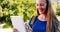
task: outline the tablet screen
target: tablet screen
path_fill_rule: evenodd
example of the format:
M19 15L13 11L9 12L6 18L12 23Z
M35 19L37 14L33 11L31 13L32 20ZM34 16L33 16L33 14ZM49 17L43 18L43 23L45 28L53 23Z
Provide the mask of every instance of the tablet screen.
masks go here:
M26 32L26 31L23 18L20 16L10 16L13 27L15 28L20 32Z

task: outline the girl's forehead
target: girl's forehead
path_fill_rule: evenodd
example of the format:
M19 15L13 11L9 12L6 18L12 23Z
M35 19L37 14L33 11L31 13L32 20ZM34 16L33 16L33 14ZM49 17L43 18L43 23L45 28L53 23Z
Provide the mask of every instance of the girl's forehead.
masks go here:
M46 2L46 0L36 0L36 2L40 3L41 2Z

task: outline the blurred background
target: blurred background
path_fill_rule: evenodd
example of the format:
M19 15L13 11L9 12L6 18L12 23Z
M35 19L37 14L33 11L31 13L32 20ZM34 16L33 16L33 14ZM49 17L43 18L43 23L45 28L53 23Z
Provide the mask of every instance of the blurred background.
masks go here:
M10 19L10 16L22 16L25 22L29 20L32 16L36 16L37 15L36 10L36 8L35 3L36 5L35 1L37 0L0 0L0 28L12 28L13 27ZM60 0L51 0L52 7L56 15L56 16L60 22Z

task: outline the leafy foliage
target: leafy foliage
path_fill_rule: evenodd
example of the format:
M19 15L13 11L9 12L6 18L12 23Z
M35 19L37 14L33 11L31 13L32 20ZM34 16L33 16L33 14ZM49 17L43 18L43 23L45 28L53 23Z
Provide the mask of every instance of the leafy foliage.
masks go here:
M60 16L60 9L57 9L56 15Z
M0 0L0 24L6 23L5 24L3 28L11 28L12 26L11 19L10 21L10 16L22 16L25 22L30 19L33 15L37 15L35 10L36 10L35 4L35 0Z

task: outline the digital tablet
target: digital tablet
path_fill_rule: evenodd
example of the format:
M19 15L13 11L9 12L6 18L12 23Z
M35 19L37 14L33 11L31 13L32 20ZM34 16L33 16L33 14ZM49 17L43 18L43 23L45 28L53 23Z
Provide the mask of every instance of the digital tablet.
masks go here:
M10 16L13 27L14 28L15 28L20 32L26 32L26 31L23 18L20 16Z

